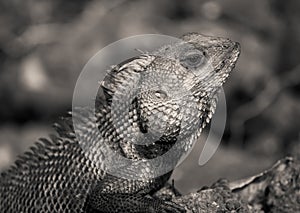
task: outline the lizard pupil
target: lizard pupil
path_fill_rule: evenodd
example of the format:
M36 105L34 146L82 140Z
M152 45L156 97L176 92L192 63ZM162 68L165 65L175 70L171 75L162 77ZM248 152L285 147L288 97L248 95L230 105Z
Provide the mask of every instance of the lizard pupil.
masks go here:
M199 63L197 62L201 59L198 54L196 54L189 56L188 59L191 63Z

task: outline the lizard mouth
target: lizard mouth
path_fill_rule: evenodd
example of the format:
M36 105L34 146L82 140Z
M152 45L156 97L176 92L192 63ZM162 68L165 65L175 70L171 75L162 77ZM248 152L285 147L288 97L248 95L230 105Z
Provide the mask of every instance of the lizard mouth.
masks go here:
M231 55L230 59L234 62L231 64L235 65L237 61L241 51L241 47L239 43L238 42L234 42L233 45L228 52L229 52L230 57Z
M215 70L216 73L229 73L234 67L237 61L240 54L240 44L237 42L232 42L228 48L223 54L222 60L221 61L218 66Z
M234 68L239 57L241 51L241 47L239 43L237 42L232 42L232 44L231 46L226 53L224 58L223 61L224 64L228 64L227 68L221 65L217 72L221 70L225 70L226 73L231 72ZM228 62L230 63L226 63L226 61Z

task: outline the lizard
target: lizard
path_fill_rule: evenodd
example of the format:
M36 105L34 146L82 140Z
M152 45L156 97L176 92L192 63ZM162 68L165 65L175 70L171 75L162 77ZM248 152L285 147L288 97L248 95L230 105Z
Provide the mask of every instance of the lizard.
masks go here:
M110 158L100 149L105 143L111 150L124 158L137 162L150 159L154 159L166 153L178 144L177 151L188 150L191 146L193 141L198 138L202 130L210 121L216 107L218 91L227 79L230 73L234 68L240 53L240 47L239 43L226 38L207 36L196 33L189 33L182 36L178 42L165 45L152 52L142 53L138 56L127 60L113 67L108 73L100 85L99 94L95 101L95 112L78 114L74 113L64 117L54 126L58 134L52 135L47 139L42 138L16 161L8 170L0 174L0 212L131 212L186 212L185 208L171 201L165 200L154 195L158 191L163 188L170 177L172 170L157 177L150 176L151 171L156 169L150 166L141 170L139 179L131 178L124 178L111 174L107 165L103 163L103 158ZM118 114L116 126L112 121L113 111L112 107L115 102L122 106L122 102L128 102L128 111L124 110ZM141 144L129 140L140 140L145 134L155 142ZM73 118L80 124L77 134L74 128ZM130 101L124 100L126 93L134 93ZM80 141L87 141L90 149L86 151ZM169 165L173 166L177 163L170 159Z

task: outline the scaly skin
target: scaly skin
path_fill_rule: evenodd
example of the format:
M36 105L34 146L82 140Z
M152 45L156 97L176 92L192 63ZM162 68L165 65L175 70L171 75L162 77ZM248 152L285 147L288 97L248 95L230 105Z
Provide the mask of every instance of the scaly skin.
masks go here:
M153 165L147 164L142 167L139 179L129 178L123 178L110 174L108 165L102 161L109 158L103 146L107 145L116 153L126 158L136 161L153 159L164 154L178 143L176 155L184 150L189 149L194 141L211 118L216 106L216 94L228 77L236 62L240 51L239 44L228 39L205 36L195 33L183 35L182 41L165 46L151 53L144 54L115 66L100 85L105 97L98 96L96 102L96 111L79 111L72 116L80 125L74 128L71 117L66 117L55 127L59 135L46 139L42 139L18 160L15 165L1 175L0 188L0 212L186 212L183 208L172 202L152 195L164 186L170 176L172 171L158 177L151 176L156 170ZM175 166L178 162L172 156L163 166ZM138 144L146 138L152 138L154 142L147 144ZM133 172L128 169L128 174L133 176Z

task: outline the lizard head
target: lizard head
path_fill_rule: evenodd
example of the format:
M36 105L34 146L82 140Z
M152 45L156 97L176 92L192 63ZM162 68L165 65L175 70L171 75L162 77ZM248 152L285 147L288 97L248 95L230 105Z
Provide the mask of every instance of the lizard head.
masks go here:
M136 155L132 150L138 150L137 152L144 157L151 158L162 154L166 151L178 141L188 140L193 135L198 135L204 126L209 122L216 107L216 94L228 77L238 58L240 51L240 45L237 43L225 38L205 36L197 33L190 33L181 37L179 41L162 47L157 50L129 60L117 66L111 71L102 84L106 92L106 96L111 109L117 108L114 114L118 115L115 118L117 125L116 130L122 132L116 133L122 136L126 135L127 140L122 139L121 141L132 141L135 145L128 143L123 144L123 151L127 157ZM118 102L118 106L113 104Z
M182 36L180 42L162 47L155 54L163 58L172 62L176 69L174 71L179 76L185 76L190 86L193 86L195 90L206 90L206 92L212 91L221 87L228 77L235 65L240 53L240 44L231 40L226 38L207 36L196 33L190 33Z
M205 85L207 90L210 91L216 88L217 89L222 86L228 77L235 65L240 53L240 44L229 39L225 38L206 36L195 33L190 33L182 36L182 40L186 42L190 45L183 45L189 47L188 50L181 54L184 56L180 59L182 66L191 71L197 76L198 80L198 84Z
M174 141L178 138L178 133L183 138L204 127L209 121L216 107L216 94L228 77L236 62L240 53L240 45L237 43L225 38L212 37L194 33L183 35L179 42L164 46L151 54L154 58L151 63L147 65L147 69L143 72L142 79L139 88L137 108L140 120L140 128L142 132L152 132L153 134L162 135L161 140Z

